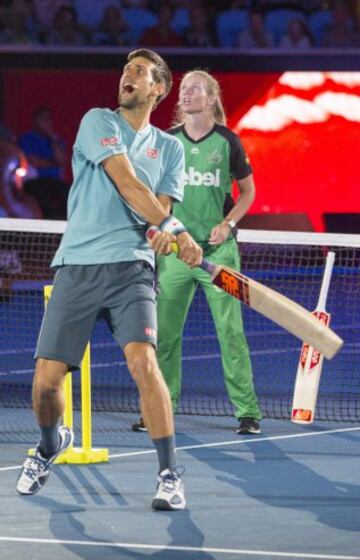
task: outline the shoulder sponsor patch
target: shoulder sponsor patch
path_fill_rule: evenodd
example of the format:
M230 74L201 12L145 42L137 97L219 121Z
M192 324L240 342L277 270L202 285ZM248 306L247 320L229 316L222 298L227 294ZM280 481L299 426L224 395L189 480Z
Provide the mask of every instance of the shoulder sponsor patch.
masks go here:
M146 154L147 152L147 157L154 159L158 158L159 152L159 150L155 148L148 148Z
M112 145L116 145L120 142L119 141L118 137L114 136L112 137L106 137L101 139L101 144L104 146Z

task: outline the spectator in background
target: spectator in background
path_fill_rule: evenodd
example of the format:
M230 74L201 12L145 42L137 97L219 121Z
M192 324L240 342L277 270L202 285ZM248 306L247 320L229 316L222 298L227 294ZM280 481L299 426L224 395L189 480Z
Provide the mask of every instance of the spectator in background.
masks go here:
M66 203L68 191L68 187L63 178L66 159L65 142L54 132L54 124L52 114L49 108L45 107L38 107L33 114L33 125L32 130L22 135L19 139L18 145L24 152L30 164L36 171L38 176L34 179L27 181L25 188L28 193L33 195L38 201L42 209L45 218L65 219L66 215Z
M46 44L70 46L78 46L85 45L90 42L86 37L84 32L77 20L77 15L76 11L73 7L64 5L57 11L54 17L52 30L47 35L46 40Z
M42 218L42 213L36 200L24 191L24 177L30 176L28 164L24 154L16 144L16 134L4 124L0 122L0 217L16 217L28 219L38 218ZM4 288L3 284L0 288Z
M178 47L182 46L182 38L171 28L171 22L173 15L173 8L170 3L166 2L159 7L158 18L159 22L158 25L151 27L144 32L140 39L139 44L143 46L154 47Z
M114 5L109 5L105 8L101 24L98 30L94 34L94 44L101 46L123 46L128 44L128 35L127 37L128 26L126 22L123 18L121 10L117 5L113 4Z
M8 7L7 13L4 18L4 27L0 34L0 43L7 44L16 44L23 45L34 44L38 43L34 25L32 23L31 10L31 6L25 2L19 0L13 2L11 6Z
M354 45L355 39L354 31L355 23L350 14L347 6L341 2L337 2L333 7L332 14L333 23L324 34L323 43L323 47L350 47Z
M79 23L83 26L90 32L98 30L102 23L106 9L110 6L114 6L121 7L121 1L113 0L72 0L72 4L77 13Z
M184 41L186 46L193 47L211 47L215 45L214 33L212 31L207 10L204 8L203 4L198 2L189 7L190 26L184 35Z
M287 32L283 36L280 41L279 47L285 49L304 49L311 48L313 43L311 34L305 22L300 18L292 18L288 23L287 28Z
M263 13L260 11L252 11L249 16L249 20L250 28L239 33L237 41L237 46L241 48L265 48L274 46L274 41L273 37L271 33L266 31Z
M156 14L149 9L149 0L122 0L122 5L124 17L129 27L129 40L130 44L137 45L139 44L140 39L146 30L157 25L158 23L158 18Z
M32 0L33 6L34 14L39 26L43 33L48 32L52 27L55 15L62 6L71 6L72 4L71 0Z

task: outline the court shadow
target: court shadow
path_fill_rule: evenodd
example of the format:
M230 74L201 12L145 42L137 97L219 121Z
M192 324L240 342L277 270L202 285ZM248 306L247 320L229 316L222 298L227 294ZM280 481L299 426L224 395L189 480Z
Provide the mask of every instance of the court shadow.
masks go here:
M227 453L224 448L205 448L186 450L189 454L218 473L215 478L232 486L245 493L252 498L272 507L300 510L311 514L321 523L330 527L347 531L359 531L358 505L360 501L360 486L344 482L331 480L304 464L295 460L272 441L262 441L258 443L243 442L239 448L239 458L234 457L235 446L229 446ZM193 438L184 435L181 439L181 446L201 444ZM242 459L240 452L245 449L251 452L254 460ZM319 457L320 448L317 452L317 461ZM214 492L213 486L209 491ZM300 448L297 455L301 455Z
M174 512L147 512L151 516L167 517L169 522L167 530L170 542L162 543L165 549L152 551L148 549L143 552L125 545L121 547L111 546L101 546L102 543L128 542L129 538L123 536L126 532L126 524L123 517L116 520L116 514L112 514L112 521L119 527L120 531L114 529L110 524L108 514L104 518L101 513L102 507L97 508L98 514L96 518L96 534L101 533L101 538L94 537L94 521L86 525L78 516L86 515L87 507L60 502L48 497L36 496L34 500L34 505L44 508L49 512L50 516L48 528L53 538L62 541L84 541L84 546L70 542L59 544L79 559L90 560L140 560L146 559L159 560L209 560L215 560L214 556L203 551L185 552L181 550L169 550L167 546L175 546L201 548L204 543L204 535L193 521L189 510ZM144 527L139 532L136 542L144 545L144 531L149 535L149 530ZM152 545L159 541L155 534L150 543ZM90 546L85 543L95 543Z

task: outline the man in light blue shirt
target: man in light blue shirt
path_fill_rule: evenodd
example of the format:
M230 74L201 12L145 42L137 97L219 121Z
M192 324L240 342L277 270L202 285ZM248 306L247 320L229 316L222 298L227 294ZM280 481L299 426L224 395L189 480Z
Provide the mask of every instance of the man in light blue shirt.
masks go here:
M93 264L135 260L142 259L154 264L153 252L146 241L145 234L147 222L132 210L116 188L101 164L113 155L126 154L132 164L137 178L150 188L153 193L165 195L176 201L181 201L183 196L182 176L184 163L183 147L179 141L149 124L141 130L134 130L123 115L121 110L93 109L86 114L82 120L75 142L72 161L74 181L69 195L68 206L69 224L53 262L53 266L68 264Z
M35 354L36 366L33 387L33 403L42 436L34 456L26 459L17 484L17 491L23 495L33 495L41 489L49 477L51 465L60 454L72 444L73 434L69 428L59 425L63 412L63 381L67 371L78 368L97 317L101 315L106 319L115 339L123 349L129 370L139 389L142 414L158 454L159 468L157 491L152 503L154 509L185 509L184 486L176 466L173 417L170 397L156 360L156 314L153 249L161 254L169 252L171 242L176 241L179 248L179 258L190 266L196 266L201 262L202 251L178 220L169 215L172 201L181 201L183 193L183 147L177 139L150 125L150 113L171 89L171 75L168 67L161 57L152 51L142 49L130 53L120 81L118 110L94 109L83 116L73 150L73 180L68 203L68 226L52 264L57 269L52 295L45 313ZM145 235L148 225L155 225L159 230L149 245Z

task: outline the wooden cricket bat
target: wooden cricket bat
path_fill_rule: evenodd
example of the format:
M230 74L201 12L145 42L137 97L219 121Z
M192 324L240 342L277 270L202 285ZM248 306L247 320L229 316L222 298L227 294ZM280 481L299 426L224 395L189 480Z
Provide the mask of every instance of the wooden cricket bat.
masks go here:
M304 342L302 346L296 378L294 392L291 419L294 423L308 424L313 422L323 362L323 356L321 352L309 344ZM312 315L323 325L328 326L330 322L331 316L326 310L326 303L335 257L335 252L328 252L317 306Z
M327 326L321 322L302 306L276 291L228 267L214 264L204 259L199 266L211 276L211 282L232 296L268 318L297 337L315 348L329 360L339 351L343 344L343 340ZM153 226L147 230L147 235L150 240L158 229ZM177 250L176 244L173 244L175 253Z

